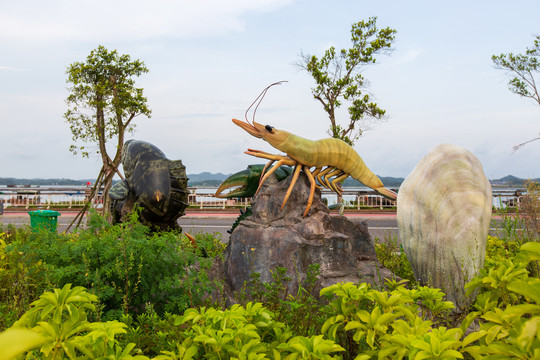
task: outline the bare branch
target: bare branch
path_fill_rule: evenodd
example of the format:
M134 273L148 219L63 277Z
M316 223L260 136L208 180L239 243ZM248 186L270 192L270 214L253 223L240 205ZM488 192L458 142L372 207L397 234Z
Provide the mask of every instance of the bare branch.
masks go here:
M539 140L540 140L540 137L536 137L538 138L535 138L531 140L524 142L513 147L513 151L517 151L519 149L523 146L534 141Z

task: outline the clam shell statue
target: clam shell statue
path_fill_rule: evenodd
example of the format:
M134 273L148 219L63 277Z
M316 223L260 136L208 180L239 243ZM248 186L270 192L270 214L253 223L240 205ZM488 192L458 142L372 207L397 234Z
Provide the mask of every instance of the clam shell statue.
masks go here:
M491 186L483 171L480 161L469 151L459 146L448 144L441 144L432 149L417 165L399 188L397 203L397 221L403 249L412 267L415 277L420 283L441 289L455 305L454 313L460 313L468 307L474 299L475 295L465 296L464 285L475 276L483 266L492 209L492 195Z

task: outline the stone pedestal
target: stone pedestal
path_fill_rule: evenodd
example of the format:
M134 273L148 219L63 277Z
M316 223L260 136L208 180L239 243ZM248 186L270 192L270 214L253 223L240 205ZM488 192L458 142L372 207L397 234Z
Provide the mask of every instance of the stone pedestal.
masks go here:
M225 254L223 269L225 280L229 291L233 293L241 289L245 282L249 280L252 272L260 273L262 282L272 282L271 272L280 267L288 268L287 275L293 279L289 285L289 294L296 294L299 285L305 278L308 265L318 263L321 271L316 296L320 288L341 282L367 282L378 285L384 283L384 278L396 278L389 270L381 266L376 258L374 246L365 222L353 223L343 216L331 216L329 210L321 200L320 191L316 190L312 206L307 216L302 218L309 194L310 185L306 175L302 172L284 208L280 208L292 177L278 183L269 179L263 186L253 202L252 215L238 225L231 235Z

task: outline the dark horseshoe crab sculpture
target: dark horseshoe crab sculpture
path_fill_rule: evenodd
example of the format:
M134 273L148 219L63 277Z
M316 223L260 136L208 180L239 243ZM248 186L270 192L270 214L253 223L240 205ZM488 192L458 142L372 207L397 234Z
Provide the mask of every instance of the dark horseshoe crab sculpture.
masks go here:
M124 145L122 153L122 163L126 179L112 186L109 194L111 198L111 212L113 216L113 223L121 222L126 215L136 207L141 207L140 220L149 226L154 230L182 230L177 222L178 218L185 214L184 209L189 206L188 199L187 178L185 168L181 160L169 160L161 150L151 143L138 140L127 140Z

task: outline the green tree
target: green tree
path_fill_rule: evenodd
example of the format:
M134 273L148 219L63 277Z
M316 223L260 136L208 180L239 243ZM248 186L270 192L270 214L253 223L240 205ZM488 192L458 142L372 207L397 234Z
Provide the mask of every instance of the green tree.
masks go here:
M537 35L534 40L534 44L532 48L527 48L524 54L518 54L516 55L511 53L507 54L493 55L492 58L496 68L506 71L511 77L508 83L509 90L514 93L520 96L531 99L540 106L540 96L535 77L540 71L540 35ZM540 139L540 133L539 136L514 147L515 150L528 143Z
M382 119L385 113L376 103L372 102L369 94L365 93L366 80L361 73L362 67L376 62L376 54L389 52L395 36L396 30L390 28L378 29L376 23L376 17L372 17L367 20L352 24L351 31L351 37L352 47L348 49L343 49L338 52L331 46L319 60L318 56L301 54L301 61L296 65L313 76L317 86L311 89L314 98L322 104L330 119L330 125L329 132L332 137L341 139L351 145L358 139L371 122ZM339 124L336 118L336 110L341 106L343 101L350 103L348 110L350 117L347 124L343 126Z
M131 59L129 55L119 55L116 50L110 51L100 45L90 53L85 62L75 62L68 67L67 71L70 94L67 99L68 111L63 115L71 129L73 142L97 145L96 153L101 157L103 165L94 189L104 186L105 209L108 209L108 195L115 173L121 174L117 171L121 161L121 155L126 133L134 130L133 119L141 114L149 118L152 112L147 105L147 99L143 95L143 88L136 88L134 78L148 72L143 62ZM89 157L89 150L83 145L71 145L70 150L75 154L80 153L84 157ZM110 156L108 150L113 149L114 155ZM108 146L115 138L116 144Z

